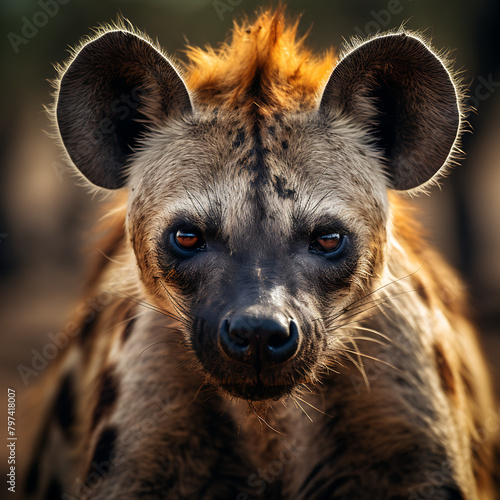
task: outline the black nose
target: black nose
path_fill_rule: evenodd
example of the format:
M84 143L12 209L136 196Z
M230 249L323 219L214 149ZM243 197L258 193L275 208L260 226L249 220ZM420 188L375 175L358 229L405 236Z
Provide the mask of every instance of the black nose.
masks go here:
M251 314L238 314L229 319L223 320L219 330L219 337L220 345L225 354L232 359L250 365L254 365L258 370L263 366L282 363L292 357L297 350L299 339L298 327L294 320L286 320L268 315L262 316Z

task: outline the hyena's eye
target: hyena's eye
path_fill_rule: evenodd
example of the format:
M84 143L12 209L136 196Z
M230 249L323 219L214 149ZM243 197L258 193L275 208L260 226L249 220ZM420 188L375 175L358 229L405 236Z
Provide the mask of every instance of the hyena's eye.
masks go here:
M346 239L345 235L341 234L337 232L324 232L314 237L311 242L309 248L310 252L315 253L322 253L332 255L340 253L343 248L344 248Z
M178 248L184 251L189 251L189 252L202 250L205 249L206 245L205 241L202 236L200 231L196 230L187 230L179 229L173 234L173 238L175 243Z

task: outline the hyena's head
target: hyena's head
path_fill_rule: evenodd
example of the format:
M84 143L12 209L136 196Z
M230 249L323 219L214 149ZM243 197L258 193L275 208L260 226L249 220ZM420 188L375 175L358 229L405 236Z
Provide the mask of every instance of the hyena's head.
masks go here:
M209 68L198 87L190 88L173 66L150 42L125 30L108 31L82 47L70 63L60 81L56 114L61 137L72 161L92 183L106 189L129 188L127 230L148 299L179 314L186 343L210 379L231 394L251 400L279 398L301 384L315 380L327 361L335 358L342 342L342 325L350 322L349 306L372 291L386 261L388 213L387 189L411 190L429 181L447 160L456 138L460 120L455 88L443 63L416 37L402 33L377 37L349 51L323 81L308 82L308 62L286 51L273 32L264 40L261 26L242 31L233 60L220 60L225 69Z

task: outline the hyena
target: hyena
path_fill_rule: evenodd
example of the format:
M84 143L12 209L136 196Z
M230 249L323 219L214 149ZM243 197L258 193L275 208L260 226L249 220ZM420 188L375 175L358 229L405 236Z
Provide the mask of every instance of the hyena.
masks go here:
M216 50L189 48L185 66L175 66L149 38L124 25L104 29L81 45L61 72L54 113L60 137L70 160L89 182L104 190L118 190L99 258L77 311L70 342L47 379L40 431L25 478L28 496L55 499L397 499L493 499L494 440L498 424L485 362L469 319L461 282L425 241L424 232L399 193L420 190L436 180L453 158L461 128L461 95L447 65L420 36L401 30L353 43L337 60L331 51L316 57L296 35L297 25L280 12L262 12L255 21L235 25L231 39Z

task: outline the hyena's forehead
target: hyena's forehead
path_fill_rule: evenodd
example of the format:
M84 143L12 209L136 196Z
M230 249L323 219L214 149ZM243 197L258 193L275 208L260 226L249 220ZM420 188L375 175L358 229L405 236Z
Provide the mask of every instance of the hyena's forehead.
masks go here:
M327 212L341 219L368 222L370 218L383 216L385 212L385 185L378 159L369 145L365 143L359 133L351 133L348 124L340 123L326 126L308 116L285 116L278 113L262 118L257 122L243 119L237 115L222 115L216 110L169 128L148 141L132 169L134 194L142 211L146 203L164 220L187 215L201 225L207 220L224 233L249 232L249 226L259 225L261 231L290 233L300 217L306 221Z

